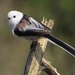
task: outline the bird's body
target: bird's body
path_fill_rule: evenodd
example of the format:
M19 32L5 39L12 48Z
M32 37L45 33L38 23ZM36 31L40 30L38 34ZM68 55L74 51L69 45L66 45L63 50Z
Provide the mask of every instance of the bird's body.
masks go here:
M10 11L7 16L8 25L11 30L13 34L19 37L25 38L27 40L36 40L41 37L45 37L45 38L49 39L50 42L64 49L69 53L74 56L75 56L75 49L66 43L58 39L52 35L50 33L50 29L41 23L37 21L31 17L24 14L18 11Z
M11 29L13 34L17 36L20 36L20 34L16 33L16 31L18 29L19 31L24 31L24 32L29 30L42 31L42 32L45 32L46 31L47 32L47 31L50 31L50 29L44 25L42 24L42 25L31 17L30 17L24 14L22 15L21 12L19 12L17 13L17 11L12 11L8 13L8 15L9 17L8 18L9 20L8 20L8 24L11 30ZM27 40L37 40L39 38L39 36L36 36L34 35L33 37L31 33L31 36L26 36L24 35L24 36L21 36L23 38L27 39ZM21 15L18 15L18 13L21 14L22 17L17 17ZM11 16L11 14L14 14ZM19 21L17 21L17 18ZM14 19L16 20L14 21ZM16 13L17 13L17 16ZM11 20L10 17L11 17ZM26 34L27 35L28 33ZM16 29L14 30L14 29ZM14 17L15 16L15 17ZM15 18L16 18L16 19ZM20 18L20 19L19 19ZM15 31L15 32L14 32ZM15 33L16 33L16 34ZM22 33L21 33L22 34ZM43 34L43 33L42 33ZM40 35L40 34L39 34ZM40 37L41 37L41 36Z

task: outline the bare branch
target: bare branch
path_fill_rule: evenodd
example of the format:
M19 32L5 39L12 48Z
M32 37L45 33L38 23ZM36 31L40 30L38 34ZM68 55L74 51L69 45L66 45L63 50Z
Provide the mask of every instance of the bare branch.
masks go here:
M49 61L46 61L43 57L42 60L42 67L45 67L41 70L45 71L48 75L61 75L57 72L56 68L53 67Z

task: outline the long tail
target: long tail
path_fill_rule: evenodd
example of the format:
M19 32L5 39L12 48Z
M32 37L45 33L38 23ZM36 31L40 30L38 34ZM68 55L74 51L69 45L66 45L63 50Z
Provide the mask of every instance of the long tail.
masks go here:
M50 34L46 34L45 37L48 38L51 43L56 45L63 49L73 56L75 57L75 48L74 48L66 43L62 41Z

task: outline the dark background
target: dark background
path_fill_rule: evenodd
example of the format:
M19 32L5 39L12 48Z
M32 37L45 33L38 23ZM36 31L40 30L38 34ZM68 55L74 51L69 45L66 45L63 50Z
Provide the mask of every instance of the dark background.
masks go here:
M7 13L12 10L17 10L22 12L26 14L31 16L37 20L41 21L43 16L45 16L49 21L49 19L53 19L55 23L52 31L52 34L57 37L66 42L74 47L75 47L75 0L55 0L57 1L53 0L0 0L0 75L23 75L24 68L29 51L29 46L30 48L31 41L26 41L23 39L18 38L13 36L10 30L9 29L6 21ZM48 60L51 61L53 66L56 68L57 68L58 72L62 75L75 75L75 58L73 57L69 54L63 50L58 47L53 45L49 43L48 44L44 57ZM42 75L48 75L44 73L43 73Z

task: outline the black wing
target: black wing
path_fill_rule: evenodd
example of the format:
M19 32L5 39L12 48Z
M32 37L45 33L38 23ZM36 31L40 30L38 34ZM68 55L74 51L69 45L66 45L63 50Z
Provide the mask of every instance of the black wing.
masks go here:
M19 36L24 36L22 37L27 36L44 36L46 34L50 34L50 33L44 30L36 29L29 29L24 31L20 31L17 27L14 31L15 34Z

